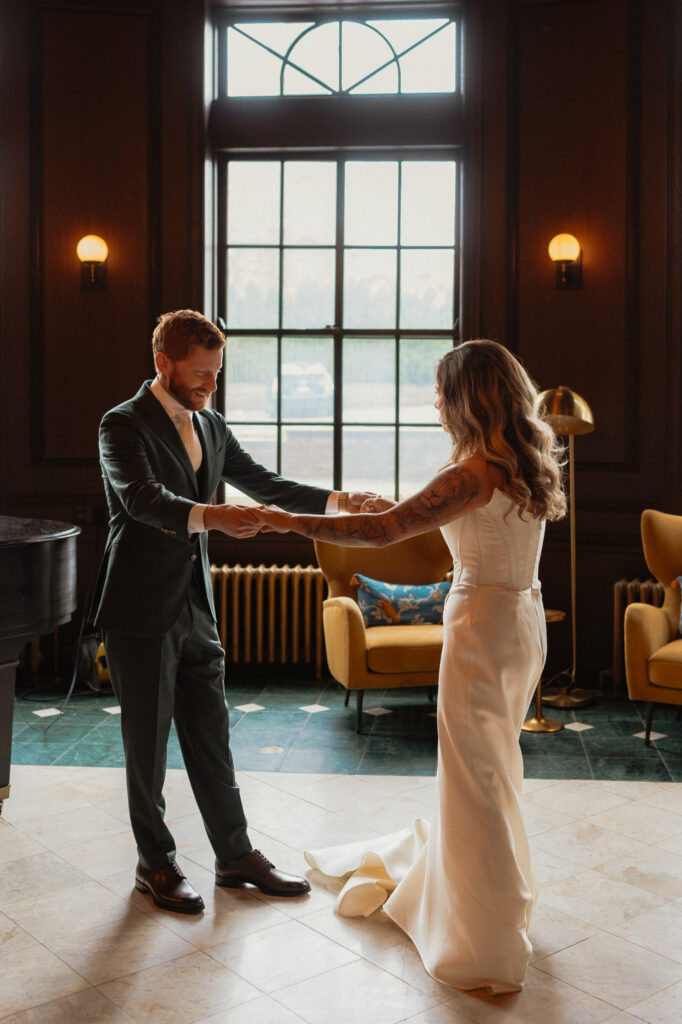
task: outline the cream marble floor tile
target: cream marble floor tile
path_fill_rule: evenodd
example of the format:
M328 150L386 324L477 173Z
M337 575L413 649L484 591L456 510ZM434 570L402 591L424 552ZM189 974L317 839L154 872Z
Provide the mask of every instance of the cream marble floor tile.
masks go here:
M88 881L87 876L51 852L47 851L21 858L0 864L0 889L4 911L15 900L24 898L28 895L39 895Z
M662 906L631 919L625 924L608 929L610 933L682 964L682 903L667 903Z
M435 1000L365 960L360 959L277 992L277 1000L311 1024L381 1024L394 1024L434 1005Z
M435 776L406 776L372 775L367 774L360 776L364 781L372 785L386 795L395 796L409 796L416 789L420 788L427 783L435 784Z
M649 805L682 816L682 784L670 786L664 790L660 789L653 794L645 798L644 802Z
M452 998L453 990L450 986L440 983L430 976L424 967L420 956L412 942L408 940L390 947L367 955L367 959L384 970L436 1000L440 1002L446 1002Z
M27 836L17 828L0 820L0 864L12 860L42 852L42 846Z
M341 917L325 908L299 918L303 923L361 956L366 956L405 941L405 933L380 910L374 913L368 918L355 918Z
M377 795L376 787L359 776L337 776L331 779L318 782L306 786L303 792L306 800L321 808L345 815L352 819L359 806L376 803Z
M131 879L137 862L137 853L132 833L129 828L113 835L87 840L59 850L59 857L90 878L106 883L111 876L127 869Z
M562 780L550 779L545 779L525 778L523 781L523 794L529 794L540 790L545 789L559 785Z
M574 986L620 1009L630 1009L637 1003L682 980L682 965L610 934L601 933L535 963L537 969Z
M12 766L10 797L3 804L2 814L4 820L10 824L18 825L25 821L45 815L54 815L57 809L61 813L90 806L91 801L88 795L59 781L55 781L55 777L49 774L53 769L41 766L40 771L33 766Z
M29 819L23 819L20 830L47 849L57 852L62 849L68 850L72 845L81 843L91 839L100 838L119 833L126 833L129 828L128 824L109 814L100 807L95 805L64 811L55 806L52 813Z
M614 780L601 780L599 784L604 788L618 794L636 801L645 799L657 792L670 788L671 783L667 782Z
M126 916L108 925L92 928L52 940L47 944L51 951L94 986L195 952L194 947L177 935L130 907Z
M544 887L539 893L539 902L600 928L608 928L622 923L663 903L661 898L621 882L616 882L596 871L586 869L578 872L570 878Z
M280 824L271 832L281 843L303 849L312 849L342 844L349 842L349 837L353 837L350 841L373 838L384 833L384 829L380 823L375 828L331 811L316 807L313 814L299 823ZM255 822L257 828L267 833L269 828L259 822Z
M302 1018L277 1002L273 998L263 995L248 1002L222 1011L196 1022L196 1024L305 1024Z
M245 810L250 826L267 833L274 830L278 833L281 829L295 827L317 817L322 809L305 798L273 789L262 793L245 802Z
M89 988L68 996L48 1002L3 1019L3 1024L134 1024L133 1019L95 989Z
M136 1020L148 1024L188 1024L259 996L259 992L227 968L200 951L176 960L146 969L100 986L102 993Z
M673 900L682 897L682 860L658 846L638 846L631 854L618 857L611 861L606 861L598 866L598 870L612 878L623 881L666 899Z
M157 907L149 900L146 906L146 913L158 924L184 939L200 950L209 948L236 937L244 936L276 926L290 919L276 907L258 898L250 891L216 888L212 890L201 888L207 908L201 915L182 915L166 912Z
M545 904L538 902L534 908L529 931L529 937L533 947L531 962L541 959L596 934L596 928L570 915Z
M682 983L678 982L648 998L629 1007L629 1011L635 1018L637 1024L642 1020L649 1024L679 1024L681 1017L680 1007L682 1006Z
M471 1024L471 1018L464 1015L461 1011L456 1008L456 1003L451 1002L436 1006L407 1019L403 1024Z
M549 807L524 804L524 819L527 833L530 838L546 834L550 834L555 830L563 826L575 823L575 819L558 808L553 809Z
M591 780L561 780L553 787L541 789L524 797L524 807L543 808L559 811L577 819L582 819L630 802L629 798L609 790Z
M269 994L327 971L356 959L356 954L298 921L291 920L262 931L240 936L210 948L207 952L215 959L229 968L260 990Z
M494 996L481 992L461 994L448 1004L476 1024L569 1024L599 1024L610 1019L616 1011L614 1006L556 978L551 977L531 966L528 971L523 990L516 994Z
M0 912L0 957L26 949L34 948L37 944L36 939L22 928L13 920L4 914Z
M272 788L290 793L294 795L303 794L309 785L341 777L338 773L302 773L280 772L245 772L237 771L237 781L240 786L244 786L244 779L251 779L264 784Z
M617 807L586 820L624 836L650 843L660 843L673 837L682 835L682 815L653 806L649 802L640 800L636 802Z
M253 893L257 898L277 907L286 916L295 919L299 919L318 910L325 908L332 914L335 902L343 883L339 880L323 874L317 870L310 867L300 859L296 865L296 871L307 878L311 885L311 892L300 898L288 898L284 899L267 895L253 889Z
M116 926L120 920L126 920L130 911L128 903L94 881L90 881L34 897L30 897L12 902L7 908L7 915L33 937L47 945L55 939L100 926Z
M532 862L532 869L536 884L540 887L572 876L580 867L573 862L539 848L531 842Z
M588 819L561 826L549 832L534 837L533 848L542 850L585 867L595 868L604 863L610 862L621 856L630 856L646 846L638 840L600 827L596 820Z
M87 987L87 982L53 953L41 946L36 945L31 948L20 949L1 958L0 963L0 1019L7 1015L19 1012L43 1002L76 992Z

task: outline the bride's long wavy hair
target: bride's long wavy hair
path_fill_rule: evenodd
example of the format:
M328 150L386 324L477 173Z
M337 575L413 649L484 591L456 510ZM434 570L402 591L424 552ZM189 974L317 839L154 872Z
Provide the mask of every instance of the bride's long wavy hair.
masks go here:
M506 490L517 505L519 514L526 512L537 518L556 520L566 513L566 501L562 481L563 448L537 408L537 390L523 366L503 345L490 340L478 339L465 342L446 353L437 364L436 379L440 394L441 419L453 442L450 462L455 463L476 453L500 467L507 480Z

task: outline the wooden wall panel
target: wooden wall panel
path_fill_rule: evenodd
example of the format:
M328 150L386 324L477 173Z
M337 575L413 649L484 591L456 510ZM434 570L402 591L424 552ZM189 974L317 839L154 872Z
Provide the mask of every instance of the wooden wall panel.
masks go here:
M128 396L120 391L120 378L143 377L150 367L143 331L150 325L150 211L156 201L149 179L150 149L155 144L157 112L150 109L151 33L152 13L119 12L114 8L83 11L47 9L42 18L42 68L39 227L42 256L38 286L42 305L42 323L38 326L35 406L43 411L38 456L49 460L97 459L97 426L104 410ZM80 237L90 233L102 235L109 245L106 291L81 291L80 268L74 249Z
M519 82L517 140L519 158L516 346L542 387L569 386L591 403L597 430L578 444L581 462L625 464L633 461L631 421L633 323L630 319L633 278L628 259L628 204L633 198L629 192L628 137L628 23L619 0L565 4L534 4L519 11ZM583 248L583 285L580 291L558 291L547 247L553 235L565 231L576 235Z

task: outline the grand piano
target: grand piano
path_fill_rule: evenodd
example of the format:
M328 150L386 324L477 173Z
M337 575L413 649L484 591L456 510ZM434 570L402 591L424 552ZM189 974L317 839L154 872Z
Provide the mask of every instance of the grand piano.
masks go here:
M44 520L0 516L0 814L3 800L9 795L13 711L16 667L22 648L34 638L51 632L71 619L76 606L76 540L81 528L66 523Z

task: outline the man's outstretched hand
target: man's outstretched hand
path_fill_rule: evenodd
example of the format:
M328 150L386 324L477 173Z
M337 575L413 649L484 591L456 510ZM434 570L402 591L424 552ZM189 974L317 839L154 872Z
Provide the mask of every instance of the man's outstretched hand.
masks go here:
M229 536L237 538L251 538L259 532L261 525L252 507L232 504L223 505L211 505L206 508L204 514L204 524L206 528L218 530Z

